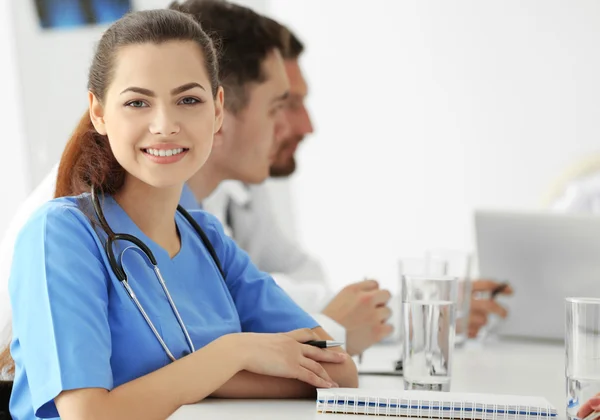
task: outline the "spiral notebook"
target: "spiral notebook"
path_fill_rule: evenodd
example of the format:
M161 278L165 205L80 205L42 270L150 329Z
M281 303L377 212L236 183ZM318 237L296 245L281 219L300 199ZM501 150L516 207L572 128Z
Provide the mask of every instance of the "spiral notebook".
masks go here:
M439 419L464 419L487 420L503 419L510 420L523 420L533 418L541 420L558 418L556 410L545 398L520 396L421 391L383 390L340 388L336 389L319 389L317 399L317 412L325 413L364 414L378 416L421 417Z

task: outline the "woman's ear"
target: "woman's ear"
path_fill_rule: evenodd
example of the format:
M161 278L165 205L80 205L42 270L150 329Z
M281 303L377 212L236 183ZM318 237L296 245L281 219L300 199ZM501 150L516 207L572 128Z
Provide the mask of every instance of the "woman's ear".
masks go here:
M223 118L221 118L221 123L218 129L214 135L213 144L213 148L217 147L222 147L226 135L229 118L226 117L227 111L223 112Z
M99 134L103 135L107 135L104 119L104 111L103 107L98 99L92 92L88 92L89 110L90 119L96 130Z
M223 124L225 114L224 105L224 90L222 86L219 86L215 100L215 122L214 129L215 137L221 131Z
M222 122L217 132L215 133L213 143L213 147L223 147L228 142L228 137L231 138L232 132L235 132L235 128L236 120L235 116L230 113L226 110L223 110L221 118ZM232 141L229 139L230 143Z

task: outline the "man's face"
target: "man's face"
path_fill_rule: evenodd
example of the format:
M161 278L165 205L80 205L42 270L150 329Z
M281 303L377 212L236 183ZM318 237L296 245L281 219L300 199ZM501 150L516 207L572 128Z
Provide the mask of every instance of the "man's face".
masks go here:
M290 94L288 99L284 108L284 114L287 120L289 126L290 134L284 137L280 143L276 154L270 168L270 175L274 177L283 177L291 175L295 170L296 166L295 157L296 150L300 142L304 139L305 135L312 133L313 129L312 123L304 102L308 92L308 87L300 69L297 58L292 60L285 60L285 68L290 84Z
M255 184L263 182L269 175L269 169L280 146L281 139L289 137L289 124L283 113L283 107L289 92L289 85L284 66L284 62L278 50L274 50L263 62L263 69L267 78L263 83L251 85L248 89L248 101L245 107L236 114L226 113L221 134L223 143L219 151L213 150L215 158L219 160L226 169L228 179L235 179L246 183Z

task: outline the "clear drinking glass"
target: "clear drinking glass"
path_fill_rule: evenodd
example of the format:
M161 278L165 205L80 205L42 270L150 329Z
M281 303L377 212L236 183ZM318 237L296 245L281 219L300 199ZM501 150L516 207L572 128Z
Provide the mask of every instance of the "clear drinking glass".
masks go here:
M402 276L406 275L415 276L433 276L437 277L446 275L447 263L445 260L427 256L425 258L421 257L415 257L403 258L398 261L400 289L400 293L395 297L395 301L393 305L394 309L399 308L398 312L394 316L393 324L399 335L398 339L403 342L403 313L404 313L402 301ZM401 347L398 361L396 366L397 370L402 370L402 358L403 351Z
M577 410L589 399L600 392L600 299L592 298L566 298L566 368L567 402L567 416L569 420L577 418Z
M454 347L456 307L458 281L456 277L433 276L418 276L402 275L403 332L404 336L403 345L403 372L405 389L446 391L450 390L452 355Z
M468 338L468 330L470 309L472 293L472 271L473 259L471 254L463 251L446 249L434 249L427 251L426 255L427 259L434 261L445 261L445 272L441 274L447 276L456 277L458 281L457 303L456 308L456 330L455 345L459 346L465 343Z

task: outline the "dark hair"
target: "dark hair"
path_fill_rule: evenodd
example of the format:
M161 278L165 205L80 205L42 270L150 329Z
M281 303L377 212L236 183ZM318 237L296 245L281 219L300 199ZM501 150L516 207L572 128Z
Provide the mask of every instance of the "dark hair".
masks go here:
M283 31L287 32L287 36L289 40L287 47L283 52L283 58L287 60L291 60L298 59L300 55L304 52L304 45L296 35L287 27L282 25Z
M247 104L248 98L246 89L251 82L259 83L264 82L266 77L263 67L263 62L270 52L278 48L282 53L287 49L287 34L277 22L260 15L248 8L222 0L187 0L182 2L173 2L169 8L191 14L201 25L206 32L211 36L221 52L219 59L220 72L219 77L225 89L225 106L228 111L236 113L243 109Z
M125 46L148 43L159 44L171 41L191 41L196 43L203 55L211 85L213 96L216 97L219 88L217 55L210 37L205 33L197 22L188 15L172 10L153 10L129 13L111 25L103 35L98 45L89 71L88 88L102 104L108 87L112 81L116 55L119 49ZM92 186L102 193L114 194L122 187L125 177L125 171L115 159L106 136L100 135L94 128L86 111L68 142L61 158L57 178L55 197L76 195L89 191ZM10 374L14 374L14 366L7 346L0 354L0 372L3 368Z

